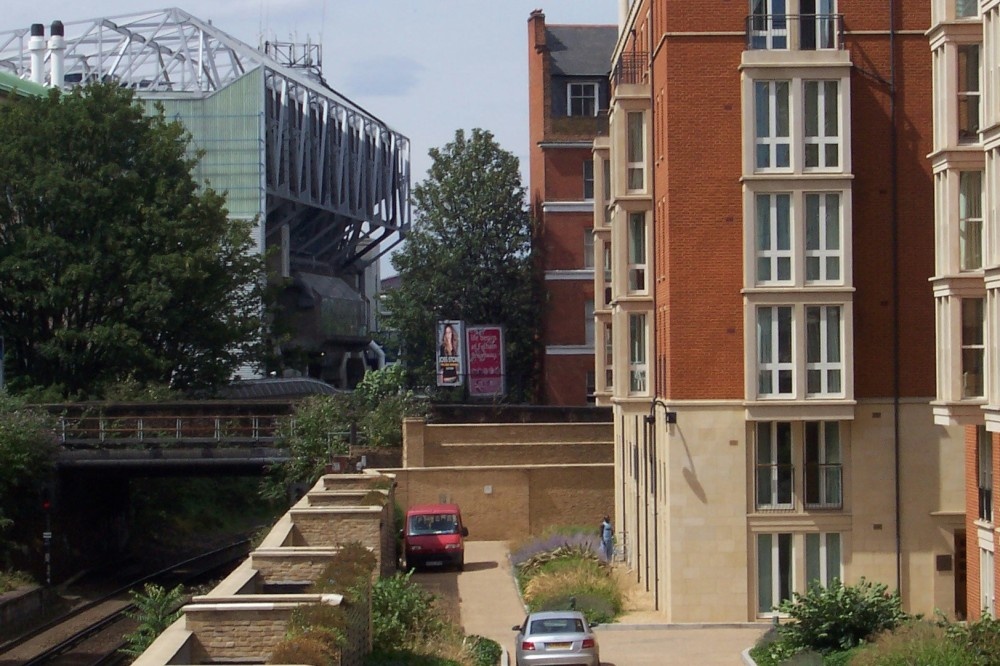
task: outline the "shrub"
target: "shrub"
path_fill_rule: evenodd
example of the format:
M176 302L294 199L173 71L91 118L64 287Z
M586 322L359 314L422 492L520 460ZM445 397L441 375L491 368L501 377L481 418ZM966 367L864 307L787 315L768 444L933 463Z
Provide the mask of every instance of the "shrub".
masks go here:
M468 636L467 643L476 666L497 666L500 662L503 650L499 643L494 640L481 636L476 635Z
M376 562L374 554L366 547L358 542L344 544L323 570L317 579L310 587L311 591L317 593L335 593L344 595L349 601L354 602L367 596L369 592L369 585Z
M954 643L962 647L970 660L966 663L977 666L995 666L1000 665L1000 621L984 615L984 617L975 623L963 625L948 625L946 632L948 638Z
M434 608L434 596L410 580L412 571L377 580L372 590L373 650L387 653L405 649L413 642L441 632L446 625Z
M155 640L162 632L181 616L180 608L185 598L183 586L179 585L169 590L154 584L146 583L142 592L130 591L135 610L126 613L127 617L139 623L134 632L124 635L125 645L120 651L124 654L134 657L141 655Z
M852 648L871 636L896 627L908 618L901 608L899 593L889 593L885 584L868 582L863 577L856 586L846 586L836 579L826 588L814 583L805 594L794 593L792 599L783 601L778 609L791 617L791 622L779 626L780 641L795 651L811 649L824 655Z
M34 584L32 578L26 573L19 571L6 571L0 570L0 594Z
M945 629L927 622L914 620L901 625L896 631L883 633L871 643L852 652L850 664L854 666L909 666L913 664L924 664L938 666L970 666L981 662L970 661L970 655L958 642L947 639L947 633Z
M339 663L337 652L331 652L329 647L323 640L318 640L315 636L302 634L288 637L276 646L267 661L268 664L300 664L306 666L333 666Z
M623 603L623 594L612 572L592 557L579 557L571 555L540 565L527 580L523 588L524 599L532 611L565 609L574 608L583 612L590 622L609 622L622 611Z

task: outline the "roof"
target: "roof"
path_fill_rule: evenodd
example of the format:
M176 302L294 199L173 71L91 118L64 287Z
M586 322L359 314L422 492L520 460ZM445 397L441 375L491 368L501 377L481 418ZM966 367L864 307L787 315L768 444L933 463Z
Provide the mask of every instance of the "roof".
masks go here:
M459 508L457 504L452 503L450 504L430 504L414 505L407 508L407 515L416 514L449 513L459 513Z
M611 60L618 37L618 27L611 25L553 25L546 28L546 45L550 54L552 75L577 76L607 76L611 69Z
M48 94L49 88L29 80L24 80L10 73L0 71L0 92L5 93L14 93L23 96L33 95L38 96L44 96Z
M310 378L269 378L267 379L254 379L237 381L220 390L220 396L229 399L260 399L293 398L318 394L331 395L345 392L324 382Z

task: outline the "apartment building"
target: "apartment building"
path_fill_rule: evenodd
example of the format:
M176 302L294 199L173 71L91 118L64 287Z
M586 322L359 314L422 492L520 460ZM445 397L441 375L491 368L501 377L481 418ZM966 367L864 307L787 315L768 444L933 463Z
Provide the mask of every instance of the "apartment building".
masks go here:
M612 59L609 133L594 140L595 186L594 263L609 268L594 275L596 401L614 407L616 461L616 524L621 555L669 622L768 621L781 601L817 582L877 580L900 591L907 611L963 617L967 612L964 429L938 415L943 406L935 398L935 254L935 184L939 167L926 158L940 146L933 136L932 63L926 52L932 0L875 3L868 0L712 0L697 4L652 0L620 0L620 28ZM949 333L959 334L960 316L948 310ZM949 188L959 192L957 171Z
M928 158L933 170L935 202L935 268L932 280L937 326L937 398L934 403L934 423L964 428L966 501L967 603L969 619L978 619L983 613L996 617L997 570L994 564L998 529L994 519L993 477L1000 469L996 433L1000 432L1000 326L1000 251L997 207L1000 194L1000 43L1000 2L971 0L933 0L929 36L933 69L934 144Z
M547 25L542 10L535 10L528 20L530 172L530 203L535 224L535 248L538 274L543 284L542 336L544 347L541 377L542 403L553 405L582 405L594 402L594 273L592 235L595 184L591 151L594 137L607 134L610 58L617 36L617 26L569 25Z

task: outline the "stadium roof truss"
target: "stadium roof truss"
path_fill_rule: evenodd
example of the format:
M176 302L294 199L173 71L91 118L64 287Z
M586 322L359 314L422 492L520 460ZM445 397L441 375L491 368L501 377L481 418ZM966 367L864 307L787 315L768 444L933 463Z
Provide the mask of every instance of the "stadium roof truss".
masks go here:
M306 68L285 64L177 8L65 24L64 89L90 82L113 80L134 90L141 99L165 101L207 99L257 69L263 73L264 99L255 101L262 121L262 151L255 160L264 173L261 212L266 222L265 231L268 246L282 237L286 226L291 268L334 274L352 265L366 266L401 240L410 227L409 188L410 140L325 84L315 67ZM32 77L29 28L0 34L0 70L29 81ZM51 85L52 51L46 50L45 84Z

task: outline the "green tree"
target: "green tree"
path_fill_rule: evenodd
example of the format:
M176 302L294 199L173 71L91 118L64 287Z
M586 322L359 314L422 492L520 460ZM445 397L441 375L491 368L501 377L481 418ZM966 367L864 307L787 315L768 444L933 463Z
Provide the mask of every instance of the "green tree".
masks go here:
M416 385L433 385L437 320L456 319L471 324L502 324L506 329L507 386L512 400L530 399L534 380L538 322L530 255L532 230L516 157L499 146L490 132L474 128L469 136L459 129L454 140L440 149L430 149L432 163L426 180L415 186L413 196L417 220L402 250L393 256L393 265L400 275L400 287L386 294L388 326L399 332L404 360Z
M40 484L51 472L52 460L56 450L51 419L47 415L27 407L23 402L0 388L0 534L13 523L14 515L19 508L36 508ZM0 544L9 544L8 540L0 538ZM6 552L0 552L0 556L6 556Z
M0 332L6 338L8 382L14 392L55 386L63 397L100 397L103 387L130 379L188 389L215 386L229 379L234 369L259 354L263 261L253 250L250 224L228 219L223 195L194 181L191 172L199 157L189 150L190 136L179 122L168 122L161 111L147 116L128 90L111 83L78 87L70 93L18 99L0 107Z
M122 653L135 658L145 652L160 634L181 616L181 607L185 600L184 586L179 585L169 590L159 585L146 583L142 592L131 590L130 595L135 608L126 614L129 618L138 622L138 627L132 633L125 635L125 647L121 649Z

